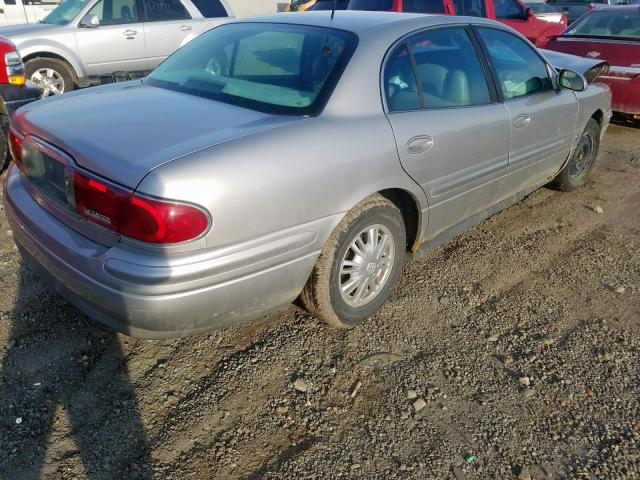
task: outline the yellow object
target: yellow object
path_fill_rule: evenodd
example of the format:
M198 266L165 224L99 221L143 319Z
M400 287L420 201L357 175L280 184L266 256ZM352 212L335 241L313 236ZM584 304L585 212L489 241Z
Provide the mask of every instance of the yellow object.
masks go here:
M13 75L8 77L8 81L10 85L19 86L24 86L25 84L25 75L23 74L21 75Z

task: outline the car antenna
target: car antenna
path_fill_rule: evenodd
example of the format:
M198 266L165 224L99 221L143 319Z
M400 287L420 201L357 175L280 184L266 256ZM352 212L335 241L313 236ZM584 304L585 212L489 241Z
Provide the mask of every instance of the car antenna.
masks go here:
M333 0L333 4L331 13L330 20L329 30L331 31L334 17L337 6L337 0ZM329 44L328 34L326 39L325 44L322 49L322 53L326 54L327 55L331 54L332 50L331 46Z

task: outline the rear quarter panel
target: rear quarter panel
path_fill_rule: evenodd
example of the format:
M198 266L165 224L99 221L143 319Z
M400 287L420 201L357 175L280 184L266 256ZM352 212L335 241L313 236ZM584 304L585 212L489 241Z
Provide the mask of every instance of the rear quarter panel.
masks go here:
M291 125L252 135L201 151L157 168L143 179L138 190L151 195L188 201L204 206L212 215L213 226L206 238L208 248L231 245L333 216L334 220L317 232L319 244L324 244L333 227L345 213L368 195L387 188L400 188L408 191L424 206L426 201L422 191L401 168L393 135L385 116L381 113L356 119L325 115L304 119Z

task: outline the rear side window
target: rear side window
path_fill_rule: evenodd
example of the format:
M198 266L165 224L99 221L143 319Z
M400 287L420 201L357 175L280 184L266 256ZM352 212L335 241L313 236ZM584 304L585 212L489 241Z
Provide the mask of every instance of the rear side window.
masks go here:
M351 10L380 11L391 11L393 7L393 0L351 0L348 9Z
M143 0L146 16L146 22L166 21L190 19L190 17L185 8L179 0Z
M201 14L206 18L210 18L227 17L228 15L224 7L219 0L192 0L193 4L197 7Z
M414 13L445 13L444 2L443 0L404 0L402 6L403 12Z
M522 97L554 89L546 64L528 43L515 35L505 31L491 28L478 28L480 35L486 45L489 56L497 75L499 86L506 100Z
M485 0L453 0L453 3L456 15L472 16L477 17L486 17Z
M421 99L418 87L418 84L410 55L405 43L396 48L392 54L388 57L384 72L383 82L388 110L391 112L400 112L417 110L421 108Z

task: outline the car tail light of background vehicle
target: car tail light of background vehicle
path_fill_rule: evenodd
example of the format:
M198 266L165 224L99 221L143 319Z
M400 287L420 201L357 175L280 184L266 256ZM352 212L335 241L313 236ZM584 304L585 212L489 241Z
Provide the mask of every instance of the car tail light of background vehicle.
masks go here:
M17 51L12 51L5 53L4 59L6 66L8 84L16 86L21 86L25 85L25 70L23 62Z

